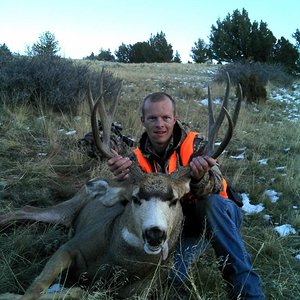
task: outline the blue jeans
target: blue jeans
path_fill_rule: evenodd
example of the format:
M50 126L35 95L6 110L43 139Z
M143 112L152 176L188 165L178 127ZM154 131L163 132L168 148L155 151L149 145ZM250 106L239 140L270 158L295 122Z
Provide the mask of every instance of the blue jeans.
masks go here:
M261 289L260 284L260 278L253 269L251 259L246 249L240 234L240 229L242 221L242 214L240 208L231 200L215 194L203 200L199 200L194 203L188 204L183 203L183 209L186 219L181 239L175 252L174 261L174 268L169 275L169 279L176 285L182 284L188 277L188 270L193 261L195 261L207 247L209 240L214 249L217 259L221 262L220 267L223 277L230 287L230 299L265 299L264 294Z

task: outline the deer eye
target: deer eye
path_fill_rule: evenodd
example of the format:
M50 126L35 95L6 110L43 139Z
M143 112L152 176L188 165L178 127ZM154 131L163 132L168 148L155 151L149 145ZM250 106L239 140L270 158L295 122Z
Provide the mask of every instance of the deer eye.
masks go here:
M141 200L136 196L132 196L132 200L134 204L141 205Z
M175 199L175 197L169 201L169 207L175 206L177 204L178 198L176 197Z

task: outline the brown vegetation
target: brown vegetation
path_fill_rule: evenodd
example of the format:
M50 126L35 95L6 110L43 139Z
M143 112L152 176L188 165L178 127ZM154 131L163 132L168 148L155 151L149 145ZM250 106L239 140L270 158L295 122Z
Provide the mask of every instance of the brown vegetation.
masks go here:
M250 106L241 108L240 116L228 153L220 157L221 168L223 172L239 191L248 193L252 204L264 203L265 209L262 213L244 216L243 235L254 261L254 266L262 278L263 286L268 299L298 299L300 266L295 257L299 252L299 232L300 228L299 207L299 171L300 167L299 148L299 121L288 121L288 109L291 104L272 100L271 91L277 87L270 81L267 86L268 96L265 106L254 109ZM91 159L77 147L77 141L90 131L89 109L85 102L79 105L77 115L57 113L44 109L42 105L34 108L29 104L10 104L10 99L3 96L1 105L0 150L0 179L1 212L6 212L26 204L41 206L48 206L69 198L89 179L105 173L105 166ZM205 132L207 123L207 108L199 104L199 100L207 98L206 84L210 82L212 87L212 99L217 98L224 94L224 85L212 81L218 66L166 64L138 64L126 65L107 62L106 68L125 82L116 118L123 126L124 134L137 138L142 130L139 120L139 106L144 96L150 92L163 90L175 97L178 102L179 118L197 130ZM67 238L67 233L60 227L45 226L41 224L32 224L25 227L13 226L0 234L1 253L0 266L2 272L0 276L0 292L23 293L25 289L39 273L45 262ZM186 288L192 297L207 299L226 299L226 294L213 253L209 249L191 271L190 279ZM112 299L111 290L104 287L100 281L83 295L87 299ZM296 230L297 234L282 238L274 231L274 225L290 223ZM158 287L157 296L161 299L173 299L176 292L164 287ZM272 203L264 194L265 189L273 189L282 193L278 202ZM242 160L233 160L229 155L242 152L246 158ZM268 165L260 165L258 161L268 157ZM92 66L99 71L103 64L99 63ZM272 215L270 221L264 220L264 214ZM65 135L71 129L77 132L73 135ZM284 165L283 171L275 168ZM220 128L220 135L224 132L224 128ZM287 85L287 92L292 90Z

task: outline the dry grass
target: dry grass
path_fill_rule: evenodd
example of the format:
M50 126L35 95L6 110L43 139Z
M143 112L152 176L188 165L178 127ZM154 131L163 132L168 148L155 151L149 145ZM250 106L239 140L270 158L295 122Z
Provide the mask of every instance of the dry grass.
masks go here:
M252 204L263 203L266 209L258 215L245 215L242 232L249 251L253 257L255 268L261 276L267 299L299 299L300 263L294 257L299 254L300 208L300 174L300 129L299 122L289 122L284 111L285 105L269 99L266 105L258 108L251 106L242 108L234 137L226 153L220 159L223 172L239 191L248 193ZM78 116L53 113L42 108L34 109L28 105L10 107L8 99L2 99L0 122L0 183L1 213L26 204L42 206L53 204L69 198L90 178L101 175L103 167L85 156L77 147L77 140L90 130L89 112L86 104L81 105ZM137 64L127 65L115 63L105 63L105 67L124 80L124 86L116 119L124 126L124 133L137 138L142 131L139 112L141 102L145 95L154 91L162 90L177 98L179 116L182 121L189 122L194 129L205 132L207 121L206 107L199 105L198 101L207 98L207 84L211 85L214 98L224 94L224 86L212 83L213 72L219 67L190 64ZM8 292L21 293L39 272L47 259L66 238L66 233L63 229L39 224L32 224L26 227L12 227L0 233L0 293ZM226 299L226 292L212 251L208 250L191 271L190 280L186 288L191 295L190 299ZM82 299L113 299L111 293L98 284L94 290L85 293ZM274 225L290 223L296 230L298 234L280 238L274 230ZM177 291L173 288L161 285L156 292L157 299L175 299ZM273 189L282 193L277 203L272 203L264 194L265 189ZM234 160L229 156L242 153L246 156L244 160ZM257 161L268 158L268 165L261 165ZM76 129L77 134L67 136L65 132ZM271 219L268 223L263 217L265 213L271 215ZM92 67L101 69L103 63L98 63ZM276 170L280 166L285 166L284 170ZM144 295L138 299L147 299Z

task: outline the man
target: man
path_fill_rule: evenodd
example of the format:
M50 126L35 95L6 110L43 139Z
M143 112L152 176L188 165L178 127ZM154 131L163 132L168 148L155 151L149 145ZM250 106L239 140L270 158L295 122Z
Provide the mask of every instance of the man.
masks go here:
M138 146L129 157L123 157L117 154L108 161L109 168L118 180L125 180L129 175L129 170L133 160L137 161L144 172L156 172L171 173L180 165L189 165L191 172L191 192L181 199L185 220L182 240L180 244L181 249L175 256L175 263L176 271L169 275L174 284L180 284L187 278L188 268L200 252L196 245L203 236L201 232L205 229L210 233L209 237L218 259L221 263L220 267L223 277L230 288L230 299L264 299L264 295L261 289L259 276L253 271L250 257L242 240L239 230L242 219L241 211L235 202L228 198L226 191L226 183L223 179L216 160L203 154L205 145L203 137L195 132L185 130L183 126L176 118L176 108L174 100L166 93L159 92L148 95L143 101L141 121L145 129Z

